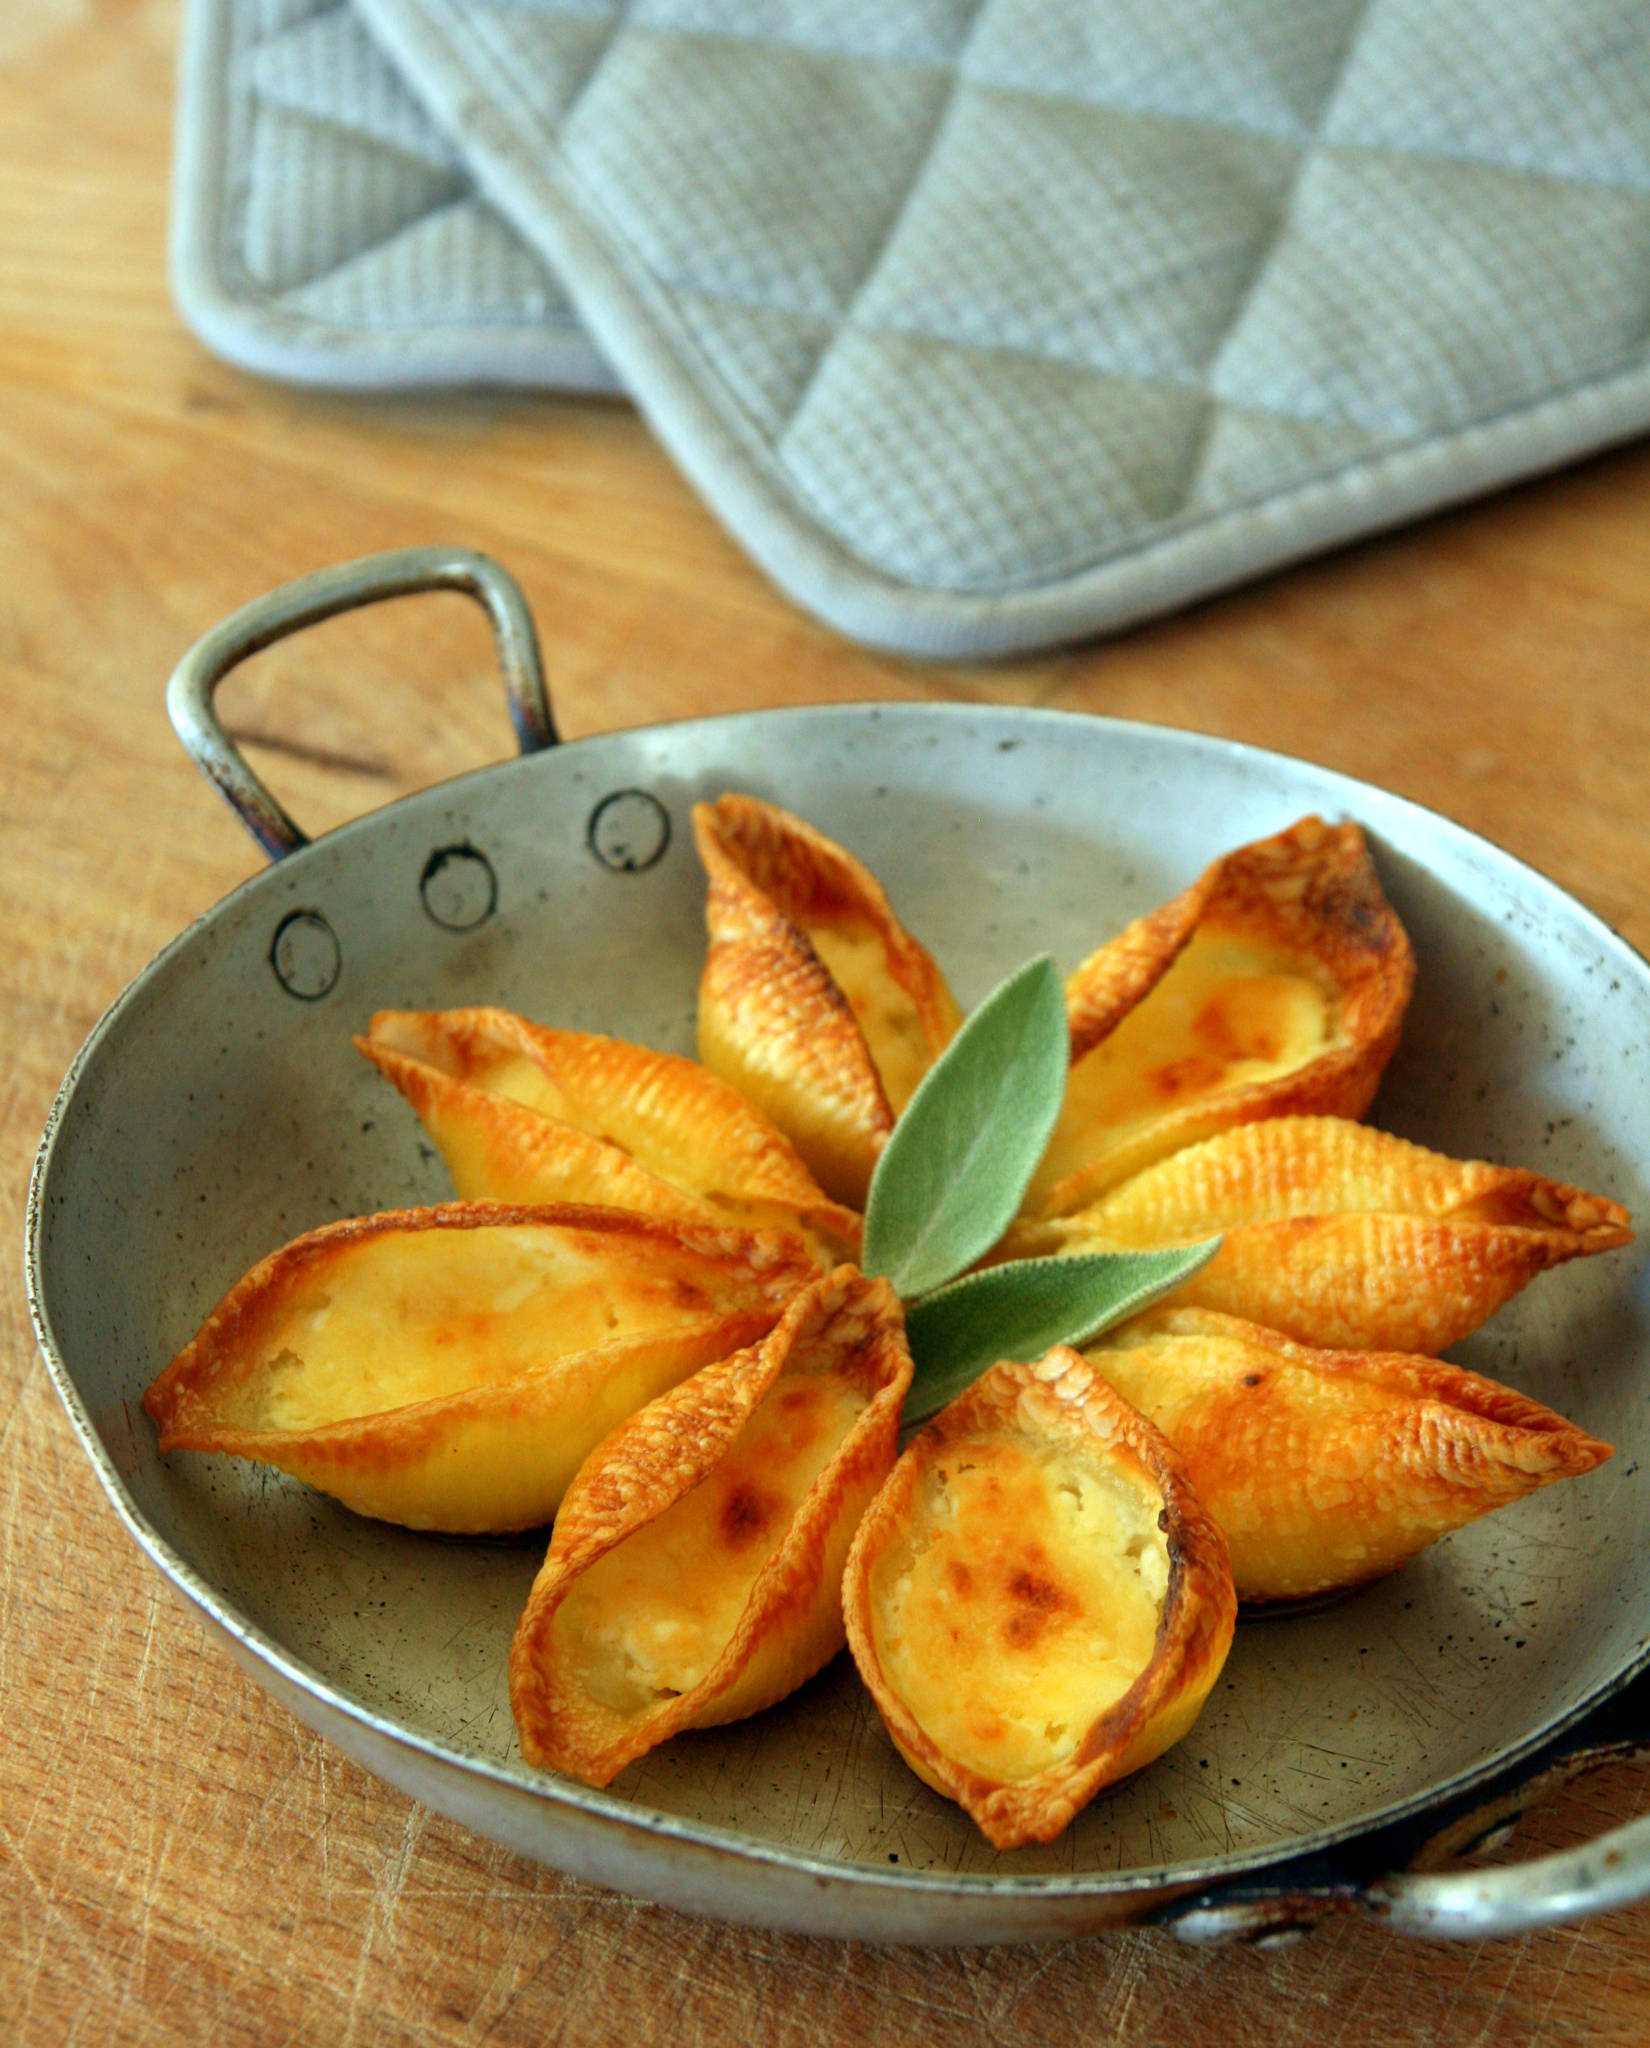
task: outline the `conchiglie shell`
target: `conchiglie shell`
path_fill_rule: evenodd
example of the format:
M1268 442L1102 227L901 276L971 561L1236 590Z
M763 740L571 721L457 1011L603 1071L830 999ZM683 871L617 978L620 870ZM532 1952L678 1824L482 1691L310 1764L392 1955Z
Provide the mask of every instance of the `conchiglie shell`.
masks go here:
M930 955L902 928L877 880L854 858L803 821L749 797L732 794L693 810L695 840L709 879L707 918L710 942L699 994L699 1049L705 1064L741 1090L786 1134L825 1190L837 1199L862 1209L872 1169L895 1119L960 1022L960 1011Z
M801 1233L826 1266L858 1251L860 1218L825 1196L790 1145L739 1092L694 1062L603 1036L541 1027L499 1008L478 1008L434 1013L380 1011L356 1046L400 1089L440 1147L460 1198L538 1204L574 1201L753 1228L787 1228Z
M367 1515L430 1531L501 1532L546 1523L584 1455L625 1416L696 1369L767 1332L816 1269L794 1238L634 1217L598 1209L471 1204L386 1214L336 1223L290 1243L247 1273L149 1389L144 1404L161 1429L161 1448L225 1452L277 1466Z
M1216 1258L1170 1297L1173 1304L1206 1307L1249 1319L1309 1345L1433 1354L1465 1337L1544 1269L1631 1242L1630 1217L1619 1205L1525 1170L1450 1159L1366 1126L1337 1118L1283 1117L1244 1125L1170 1155L1071 1217L1020 1226L1004 1244L1005 1256L1165 1248L1223 1235Z
M1100 1788L1147 1764L1192 1726L1231 1646L1236 1603L1224 1542L1167 1442L1076 1353L1059 1346L1037 1365L997 1364L916 1437L859 1525L843 1584L849 1646L899 1751L925 1783L961 1804L997 1848L1053 1839Z
M510 1696L525 1759L600 1785L670 1735L744 1717L776 1702L816 1672L843 1645L840 1578L853 1527L895 1460L899 1411L912 1373L899 1305L888 1284L844 1266L800 1294L764 1342L708 1367L634 1416L594 1451L569 1489L512 1646Z
M1200 1309L1159 1308L1115 1330L1084 1354L1124 1397L1148 1415L1177 1448L1200 1499L1226 1535L1239 1596L1250 1601L1293 1599L1353 1586L1391 1571L1452 1530L1554 1481L1587 1473L1610 1455L1610 1448L1530 1399L1468 1371L1428 1358L1310 1348L1243 1320Z
M1383 895L1360 829L1307 817L1286 832L1226 855L1176 901L1132 926L1075 971L1066 984L1074 1063L1064 1111L1026 1201L1029 1213L1058 1216L1079 1209L1161 1156L1235 1124L1287 1113L1362 1116L1396 1044L1415 975L1410 943Z

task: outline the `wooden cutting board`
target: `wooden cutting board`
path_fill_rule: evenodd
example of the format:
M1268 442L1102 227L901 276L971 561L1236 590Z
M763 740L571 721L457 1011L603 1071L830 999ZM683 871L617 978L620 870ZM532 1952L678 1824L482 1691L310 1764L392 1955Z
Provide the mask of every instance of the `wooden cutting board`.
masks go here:
M1396 1944L1370 1925L1326 1925L1293 1949L1199 1953L1158 1932L978 1954L890 1951L715 1927L558 1878L409 1803L298 1726L213 1648L146 1568L92 1480L35 1353L18 1270L26 1171L54 1088L98 1012L171 936L257 866L257 855L176 749L160 704L165 675L194 636L247 597L323 562L432 539L484 547L521 576L545 630L557 710L569 735L711 710L855 698L958 698L1056 706L1193 726L1314 758L1435 806L1543 868L1641 946L1650 948L1650 451L1632 450L1284 576L1113 644L981 671L922 666L858 651L794 613L724 539L624 405L512 397L346 401L261 385L215 364L179 329L162 284L175 7L160 0L0 0L0 1045L0 1212L12 1253L0 1265L0 2039L39 2048L65 2043L856 2043L856 2048L1121 2043L1639 2044L1650 2037L1650 1906L1523 1940L1462 1948ZM483 626L462 599L439 598L331 626L238 676L224 708L299 819L313 830L510 749ZM1524 1826L1515 1854L1579 1840L1647 1803L1650 1769L1621 1764L1569 1790Z

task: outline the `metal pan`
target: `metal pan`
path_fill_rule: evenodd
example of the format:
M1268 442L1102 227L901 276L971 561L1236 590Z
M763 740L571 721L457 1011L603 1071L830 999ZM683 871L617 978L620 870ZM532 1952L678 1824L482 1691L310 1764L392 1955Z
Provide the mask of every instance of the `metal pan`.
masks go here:
M1210 1707L1186 1742L1087 1811L1055 1845L997 1855L898 1762L844 1658L779 1709L733 1728L678 1740L599 1793L520 1765L505 1691L505 1651L540 1545L426 1538L363 1521L278 1475L217 1457L159 1457L139 1394L238 1273L277 1243L337 1215L440 1198L445 1180L412 1119L348 1043L375 1007L500 1002L542 1019L691 1051L703 888L684 827L691 801L736 786L789 804L866 858L968 1002L1035 950L1071 962L1230 847L1312 810L1361 819L1421 959L1418 997L1376 1119L1447 1151L1524 1162L1650 1211L1649 968L1594 918L1536 874L1468 833L1387 794L1301 763L1204 737L1083 717L976 707L851 707L726 717L557 745L521 594L482 557L425 549L326 572L247 607L201 643L173 678L172 710L186 743L275 859L163 953L100 1022L61 1089L31 1188L27 1278L42 1349L85 1449L132 1535L234 1656L297 1715L412 1795L524 1853L599 1882L724 1919L887 1941L958 1942L1056 1937L1156 1916L1203 1940L1297 1925L1330 1910L1371 1911L1408 1933L1480 1935L1526 1928L1650 1893L1650 1818L1538 1863L1421 1875L1407 1867L1425 1844L1459 1846L1583 1760L1637 1744L1649 1717L1650 1476L1650 1276L1637 1250L1549 1275L1459 1351L1463 1362L1520 1386L1619 1446L1608 1466L1452 1537L1394 1578L1319 1615L1245 1625ZM423 792L309 844L226 741L210 710L213 686L241 656L307 623L376 599L440 586L471 591L494 618L524 757Z

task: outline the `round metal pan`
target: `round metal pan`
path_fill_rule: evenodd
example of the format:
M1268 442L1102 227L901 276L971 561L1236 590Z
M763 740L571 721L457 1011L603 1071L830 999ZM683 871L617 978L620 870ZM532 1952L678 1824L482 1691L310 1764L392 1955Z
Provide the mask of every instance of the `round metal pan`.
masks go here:
M276 1244L335 1216L442 1198L445 1175L408 1111L349 1045L374 1008L500 1002L543 1020L691 1052L704 890L685 827L692 801L738 787L793 807L867 860L968 1003L1037 950L1070 964L1229 848L1313 811L1360 820L1420 959L1418 996L1374 1120L1448 1152L1524 1163L1650 1211L1650 969L1597 920L1537 874L1468 833L1388 794L1296 761L1188 733L1008 708L869 706L730 716L555 745L527 614L511 582L481 557L424 549L331 571L245 609L201 643L173 680L179 730L277 860L171 945L113 1006L81 1052L50 1116L31 1189L27 1276L42 1349L88 1456L136 1540L241 1663L303 1719L419 1799L548 1864L702 1914L818 1933L921 1943L1050 1938L1156 1915L1198 1939L1268 1930L1338 1908L1375 1911L1403 1930L1483 1935L1598 1908L1650 1892L1650 1819L1540 1863L1422 1875L1401 1869L1429 1839L1460 1843L1580 1758L1637 1741L1649 1713L1650 1491L1650 1275L1637 1248L1541 1280L1456 1355L1549 1403L1618 1447L1607 1466L1456 1535L1392 1578L1320 1614L1245 1624L1209 1707L1187 1741L1088 1809L1054 1845L998 1855L898 1761L845 1658L768 1715L668 1745L602 1792L527 1770L517 1757L505 1684L506 1649L542 1543L434 1539L361 1520L273 1472L210 1456L159 1457L140 1393L234 1278ZM380 597L440 586L471 590L492 614L526 752L307 842L217 730L210 692L239 656L305 623Z

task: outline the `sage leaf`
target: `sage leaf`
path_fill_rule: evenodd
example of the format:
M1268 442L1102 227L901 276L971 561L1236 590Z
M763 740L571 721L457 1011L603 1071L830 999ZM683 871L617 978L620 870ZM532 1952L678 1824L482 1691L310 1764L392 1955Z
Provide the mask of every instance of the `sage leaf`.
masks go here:
M871 1180L864 1224L862 1269L885 1277L906 1300L924 1294L964 1270L994 1244L1013 1217L1059 1116L1069 1064L1069 1037L1063 988L1051 958L1038 956L1005 980L974 1010L917 1088L887 1141Z
M987 1368L1003 1358L1032 1363L1057 1343L1080 1344L1145 1308L1206 1265L1221 1246L1219 1237L1186 1248L1035 1258L988 1268L943 1287L907 1307L905 1328L916 1369L901 1421L906 1429L928 1419L964 1391Z

